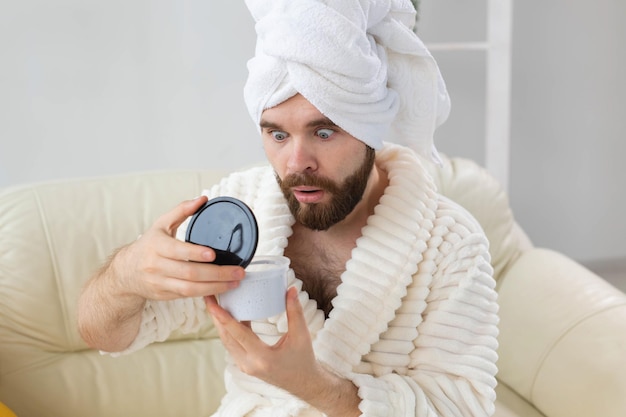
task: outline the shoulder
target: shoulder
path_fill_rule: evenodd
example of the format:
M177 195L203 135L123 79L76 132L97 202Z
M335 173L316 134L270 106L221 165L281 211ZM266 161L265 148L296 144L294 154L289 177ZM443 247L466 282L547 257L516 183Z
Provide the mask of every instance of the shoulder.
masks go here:
M483 228L472 214L462 206L450 198L440 194L437 194L437 203L436 219L443 219L448 218L454 222L467 228L467 233L474 233L485 234Z
M490 264L491 258L489 251L489 242L480 224L463 206L444 196L438 195L438 202L435 219L433 223L432 238L429 246L437 250L440 267L445 265L449 268L456 269L460 267L466 268L471 265L484 264Z

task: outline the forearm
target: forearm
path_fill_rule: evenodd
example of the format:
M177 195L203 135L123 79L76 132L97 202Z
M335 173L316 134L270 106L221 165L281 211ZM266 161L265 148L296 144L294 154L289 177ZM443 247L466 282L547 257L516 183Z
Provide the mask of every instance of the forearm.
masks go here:
M341 378L327 370L322 366L318 364L315 374L309 376L303 375L304 380L292 393L329 417L343 417L360 416L361 414L358 407L360 402L357 387L349 380Z
M81 336L90 347L110 352L122 351L131 344L139 331L145 299L139 296L131 294L124 290L120 282L121 277L116 264L116 257L126 248L122 248L112 256L108 263L93 276L84 288L81 294L78 305L78 325Z

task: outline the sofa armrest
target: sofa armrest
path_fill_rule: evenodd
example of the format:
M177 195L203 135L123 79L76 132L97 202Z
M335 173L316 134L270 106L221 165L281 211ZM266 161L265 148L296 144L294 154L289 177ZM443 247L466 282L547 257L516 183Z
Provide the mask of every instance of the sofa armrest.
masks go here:
M585 416L622 417L626 415L626 320L626 295L596 275L562 254L544 249L531 249L521 256L502 279L499 291L500 317L499 379L536 407L548 417L572 417Z

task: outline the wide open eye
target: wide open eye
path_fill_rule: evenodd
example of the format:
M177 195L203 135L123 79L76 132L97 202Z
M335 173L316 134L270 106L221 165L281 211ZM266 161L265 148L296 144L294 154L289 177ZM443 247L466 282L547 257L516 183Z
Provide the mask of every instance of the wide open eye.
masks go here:
M274 140L278 141L282 141L286 139L287 137L288 136L286 132L280 131L274 130L276 131L271 131L270 133Z
M335 130L326 128L323 128L316 131L316 135L322 139L329 139L335 132Z

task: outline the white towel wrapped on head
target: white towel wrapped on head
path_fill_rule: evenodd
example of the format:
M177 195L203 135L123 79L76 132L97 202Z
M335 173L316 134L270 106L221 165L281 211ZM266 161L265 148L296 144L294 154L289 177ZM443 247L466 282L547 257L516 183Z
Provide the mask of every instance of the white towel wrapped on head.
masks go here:
M437 64L427 49L412 29L415 23L415 9L409 0L246 0L247 5L256 22L257 42L255 55L248 63L249 75L244 91L245 102L254 121L258 126L263 110L277 105L298 93L302 95L322 113L347 132L375 149L380 149L384 140L408 146L425 156L438 159L433 142L434 130L448 117L450 106L449 98Z

